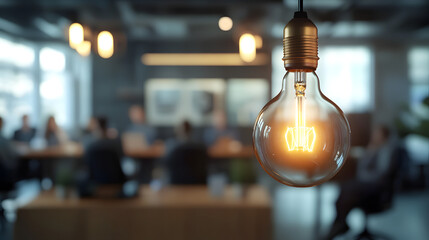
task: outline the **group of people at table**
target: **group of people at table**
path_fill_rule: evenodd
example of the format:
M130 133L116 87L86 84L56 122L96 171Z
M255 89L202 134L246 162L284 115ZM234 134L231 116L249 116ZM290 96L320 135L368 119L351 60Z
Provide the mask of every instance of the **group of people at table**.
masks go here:
M127 180L121 166L121 160L125 152L160 144L157 135L156 129L146 124L144 110L139 106L132 106L129 110L129 116L132 124L120 137L116 130L109 127L108 119L104 117L93 118L83 133L80 141L83 147L83 159L89 173L82 185L87 187L80 192L84 194L91 194L89 187L94 185L113 184L122 185ZM381 125L373 131L369 145L359 161L356 179L341 185L341 190L336 205L337 217L326 239L332 239L337 235L345 232L349 229L345 220L349 212L355 207L363 202L370 202L393 185L398 170L406 158L406 152L393 141L388 128ZM214 126L203 133L203 141L196 140L193 134L193 126L186 120L175 128L175 137L163 142L164 153L159 162L162 167L166 171L170 184L204 184L207 178L208 158L208 147L213 148L213 145L226 145L235 148L240 148L240 144L237 140L237 133L227 127L225 116L222 112L214 113ZM29 126L29 116L22 116L22 127L14 132L11 140L0 135L0 189L16 180L19 175L18 161L19 155L15 150L14 143L23 144L29 144L37 135L37 130ZM54 118L50 117L47 122L46 128L43 136L47 146L60 146L67 143L67 136L57 125ZM0 118L0 130L3 124L2 118ZM152 174L159 175L158 171L153 171ZM218 148L216 152L222 152L222 148Z
M83 152L82 158L89 173L88 180L102 184L120 184L126 180L121 166L121 162L126 153L153 146L162 146L163 152L160 162L169 170L170 181L180 184L193 183L205 183L206 177L208 154L208 148L216 145L241 146L237 139L237 134L234 130L227 127L225 113L216 111L213 118L213 127L205 130L203 136L203 141L198 141L195 137L192 126L189 121L184 121L175 128L175 136L163 142L159 140L156 128L147 124L144 109L138 105L130 106L129 113L131 124L120 136L117 130L109 127L109 123L107 117L97 117L91 118L86 128L82 131L79 143L76 145L82 146ZM65 132L57 124L54 117L49 117L43 135L30 125L29 116L25 114L22 118L22 126L14 132L10 139L0 135L0 180L2 185L10 185L22 177L21 168L19 159L23 154L18 150L24 146L29 150L38 137L37 142L42 141L45 148L54 148L63 146L71 143ZM0 116L0 130L3 125L3 120Z

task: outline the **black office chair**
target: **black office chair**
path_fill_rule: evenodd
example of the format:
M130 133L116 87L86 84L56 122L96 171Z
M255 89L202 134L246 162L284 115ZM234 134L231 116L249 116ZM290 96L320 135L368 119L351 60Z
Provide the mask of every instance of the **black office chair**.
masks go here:
M401 147L397 147L392 153L393 159L392 158L393 163L391 166L387 179L386 187L377 196L373 196L370 201L366 201L359 206L358 207L364 212L365 216L364 230L354 238L357 240L367 240L386 239L392 239L386 235L382 234L375 234L369 231L369 216L375 214L382 213L392 208L393 204L394 197L401 179L401 168L404 163L407 159L408 155L405 149Z
M376 234L369 231L369 216L375 214L382 213L392 208L393 204L393 195L394 197L393 191L388 190L390 191L382 192L377 199L373 199L369 202L358 207L363 211L365 216L364 225L364 229L360 234L356 236L355 240L368 240L385 239L387 240L391 238L382 234Z
M16 175L15 171L11 171L10 169L6 169L2 164L0 164L0 231L3 231L5 226L6 221L2 204L3 200L16 197L16 191L15 187ZM0 158L0 163L1 163L1 159Z
M186 143L176 147L167 157L167 168L169 173L170 179L170 184L206 184L207 172L207 167L208 157L207 150L205 146L201 144Z
M126 180L125 176L122 170L120 162L122 157L114 150L107 147L99 146L90 146L85 154L85 158L88 164L89 168L90 181L96 184L123 184Z

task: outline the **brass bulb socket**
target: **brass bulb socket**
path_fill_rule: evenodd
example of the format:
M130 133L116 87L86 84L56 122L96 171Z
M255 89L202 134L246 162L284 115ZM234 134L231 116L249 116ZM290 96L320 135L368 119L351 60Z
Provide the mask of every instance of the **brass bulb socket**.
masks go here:
M294 18L285 26L283 34L283 46L284 54L283 59L285 68L288 70L296 70L300 69L305 70L310 70L314 71L317 67L319 58L318 55L318 37L317 28L312 21L308 19L305 12L296 12Z

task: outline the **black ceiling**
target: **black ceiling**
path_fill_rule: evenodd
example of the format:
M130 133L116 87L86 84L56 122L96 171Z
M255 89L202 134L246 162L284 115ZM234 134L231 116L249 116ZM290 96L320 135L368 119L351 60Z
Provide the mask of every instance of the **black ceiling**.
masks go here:
M296 7L296 0L183 0L124 0L120 1L112 0L40 0L36 1L22 0L2 0L0 4L0 31L27 38L38 40L64 40L66 27L72 22L77 21L90 28L95 32L104 29L123 32L129 39L134 41L159 39L200 38L224 38L245 31L255 32L268 38L277 38L274 27L286 24ZM402 36L406 38L429 39L429 0L306 0L304 6L312 20L320 27L319 31L326 34L321 37L374 38L388 38ZM225 15L230 16L234 21L235 26L234 31L227 33L220 32L217 26L217 18ZM337 34L342 26L349 26L360 31Z

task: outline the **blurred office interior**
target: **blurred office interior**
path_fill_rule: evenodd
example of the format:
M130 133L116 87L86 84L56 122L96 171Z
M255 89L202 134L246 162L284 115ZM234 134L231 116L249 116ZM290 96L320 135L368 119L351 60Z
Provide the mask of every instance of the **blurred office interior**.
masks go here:
M297 9L297 0L164 0L45 0L41 1L11 0L0 2L0 71L1 163L4 167L0 193L1 207L1 239L113 239L200 239L204 235L208 239L324 239L335 219L335 205L341 184L355 178L359 162L371 140L373 130L382 125L390 130L390 139L402 147L406 153L395 180L395 190L386 207L375 213L366 214L362 209L354 208L346 219L351 230L335 239L352 239L366 227L395 239L429 240L429 70L429 0L346 0L304 0L305 11L318 28L320 61L317 70L321 91L344 111L351 128L351 147L345 166L331 181L313 188L295 188L281 185L264 172L253 153L252 132L256 117L265 104L279 93L285 72L283 60L283 29ZM81 31L84 37L74 46L73 37ZM121 185L103 191L104 183ZM250 33L250 44L242 37ZM93 186L90 177L100 181Z

